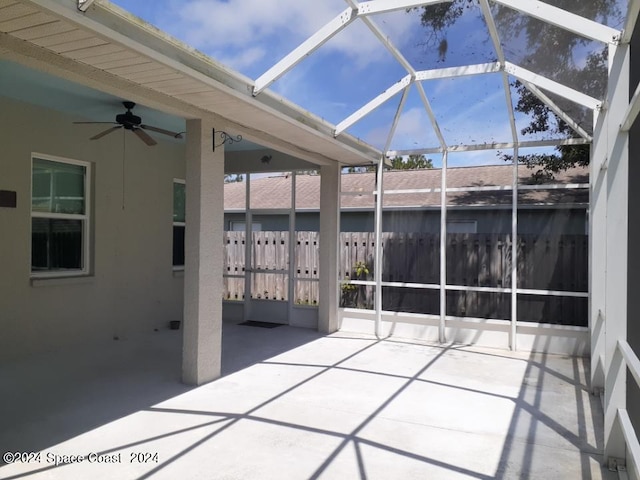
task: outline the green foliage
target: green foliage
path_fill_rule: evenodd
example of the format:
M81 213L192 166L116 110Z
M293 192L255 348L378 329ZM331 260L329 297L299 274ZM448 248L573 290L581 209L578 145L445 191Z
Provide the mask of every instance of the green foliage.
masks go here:
M397 156L391 160L391 165L390 170L403 170L424 169L428 169L433 168L432 160L427 158L423 155L410 155L407 157L403 157Z
M405 157L397 156L391 160L391 167L384 167L388 170L404 170L425 169L429 169L433 168L432 160L427 158L423 155L410 155ZM348 167L346 173L352 173L375 172L377 167L374 164L369 166L361 167Z
M354 266L353 269L356 274L356 278L361 279L364 275L366 279L366 276L370 273L366 263L362 261L357 261Z
M427 35L419 44L431 48L437 48L439 62L445 62L448 49L448 43L446 35L446 29L451 26L463 15L464 11L478 2L475 0L453 0L455 1L428 5L420 7L414 7L407 10L410 11L421 10L421 24L425 27Z
M239 174L225 174L224 179L224 183L242 182L244 179L243 175Z
M372 306L369 299L367 299L366 287L363 285L356 285L349 283L349 277L347 274L345 281L341 283L341 289L342 295L341 302L341 306L346 307L371 308ZM370 272L368 264L363 261L358 261L353 265L352 272L352 278L358 280L366 280Z
M568 31L502 6L494 5L492 10L502 45L506 46L507 59L537 73L577 89L596 98L602 98L606 90L607 72L607 50L606 45L602 50L588 53L586 60L581 57L586 49L591 48L589 40ZM425 28L426 36L422 43L437 49L440 62L445 61L447 53L447 30L457 22L467 10L479 8L477 0L454 0L450 3L435 4L409 9L419 11L421 23ZM544 133L556 136L574 136L572 129L567 125L520 83L514 83L517 94L516 111L530 115L530 123L520 131L523 136ZM522 155L518 160L536 171L532 176L540 180L573 166L584 166L589 164L589 146L561 146L556 148L557 153L549 155ZM615 0L591 0L587 1L557 0L552 4L583 17L606 23L610 18L617 19L623 15ZM589 132L592 120L590 111L576 108L568 102L554 98L558 105ZM526 53L514 58L507 48L511 44L522 44L523 40L526 45ZM513 156L500 154L503 159L511 161Z

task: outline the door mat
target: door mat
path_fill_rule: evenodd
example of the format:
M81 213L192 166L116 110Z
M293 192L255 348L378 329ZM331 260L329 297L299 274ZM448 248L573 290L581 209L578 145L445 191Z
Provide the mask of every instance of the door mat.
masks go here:
M273 328L282 326L284 324L272 323L268 322L256 321L249 320L239 324L239 325L255 327L264 328Z

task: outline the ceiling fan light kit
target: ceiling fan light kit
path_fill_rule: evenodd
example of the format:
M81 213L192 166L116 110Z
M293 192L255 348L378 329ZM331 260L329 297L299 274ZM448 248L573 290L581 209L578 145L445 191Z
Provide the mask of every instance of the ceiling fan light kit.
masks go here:
M158 143L144 130L151 131L173 137L178 139L183 138L181 134L150 125L143 124L141 117L131 113L136 104L130 101L123 101L122 104L126 108L126 112L121 114L116 115L115 122L72 122L75 124L110 124L115 126L111 127L104 131L97 134L90 138L90 140L97 140L113 132L122 128L131 131L147 145L152 147Z

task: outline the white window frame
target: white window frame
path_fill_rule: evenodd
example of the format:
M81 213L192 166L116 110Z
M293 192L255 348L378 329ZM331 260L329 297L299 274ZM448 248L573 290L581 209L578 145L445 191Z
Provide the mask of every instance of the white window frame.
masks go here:
M30 247L29 265L30 275L31 278L55 278L64 277L85 276L90 273L91 257L91 253L90 249L91 241L90 235L91 229L91 180L92 176L91 163L83 161L56 156L32 152L31 157L30 180L30 218L62 219L67 220L81 220L83 227L82 231L83 239L81 265L81 269L66 270L32 271L33 254L32 247ZM80 166L85 169L84 185L84 214L72 214L48 212L33 212L33 174L34 160L42 160L59 163ZM33 235L32 222L30 222L31 239Z
M186 181L183 179L174 178L172 184L172 217L173 219L173 214L175 210L175 206L173 203L174 198L173 193L174 184L178 183L179 184L185 185L185 191L186 189ZM172 267L173 271L184 271L185 267L185 264L179 265L173 265L173 240L172 241ZM186 222L180 222L172 221L172 239L173 239L173 231L174 227L186 227Z

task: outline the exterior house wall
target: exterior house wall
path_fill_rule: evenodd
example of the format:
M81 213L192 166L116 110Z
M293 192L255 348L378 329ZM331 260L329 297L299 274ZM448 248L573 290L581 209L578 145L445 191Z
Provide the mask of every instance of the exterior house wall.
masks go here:
M122 339L133 333L167 327L168 320L182 319L183 280L172 272L172 178L184 178L184 145L167 141L154 134L159 144L150 148L129 132L117 131L95 142L87 139L108 125L72 125L81 118L0 97L0 146L0 189L17 191L17 208L0 208L0 358L24 355L82 342L117 337ZM30 214L31 152L90 162L92 170L91 190L91 267L89 276L81 277L32 280L30 274L31 219Z

